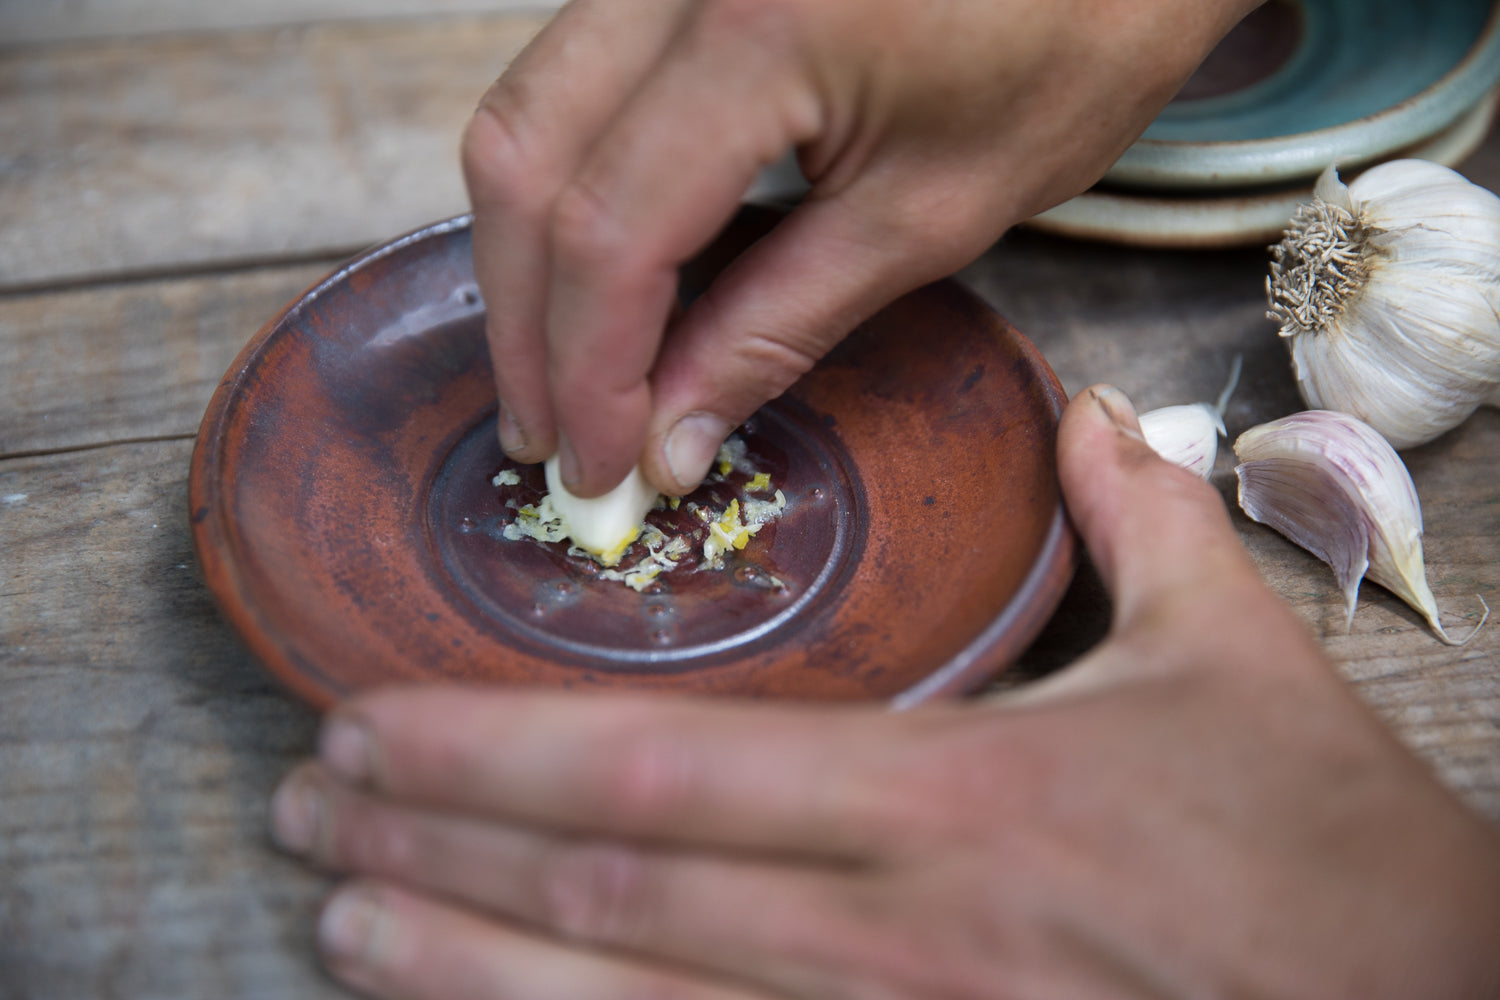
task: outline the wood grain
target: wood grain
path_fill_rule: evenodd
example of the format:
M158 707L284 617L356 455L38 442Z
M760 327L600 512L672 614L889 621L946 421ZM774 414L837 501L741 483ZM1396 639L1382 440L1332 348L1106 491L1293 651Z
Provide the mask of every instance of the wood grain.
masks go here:
M467 208L456 150L462 127L482 92L545 20L543 15L452 18L416 22L336 23L218 35L171 36L0 52L0 290L296 255L345 253Z
M210 394L245 342L286 303L334 266L332 261L187 279L107 285L68 292L0 297L0 370L6 373L7 392L0 396L0 456L65 450L126 440L193 435Z
M132 444L0 463L0 548L5 554L0 596L0 999L102 997L311 997L339 995L321 982L311 951L312 912L324 882L274 854L266 845L265 802L279 775L310 747L314 718L275 689L222 626L194 567L187 529L184 481L190 442Z
M296 25L338 20L411 19L457 14L534 13L560 7L560 0L219 0L210 4L194 0L0 0L0 45L16 47L171 32L202 32L257 27Z

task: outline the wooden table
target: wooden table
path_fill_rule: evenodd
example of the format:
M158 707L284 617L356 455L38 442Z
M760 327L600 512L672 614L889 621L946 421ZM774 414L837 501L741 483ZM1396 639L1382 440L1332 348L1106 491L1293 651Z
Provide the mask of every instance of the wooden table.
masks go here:
M199 4L186 0L43 0L0 5L0 728L0 998L286 998L342 995L319 974L310 944L314 907L327 884L269 849L265 802L279 775L310 748L317 719L269 681L219 619L195 567L185 512L185 482L194 433L210 392L245 340L289 298L354 250L466 207L454 156L458 133L477 96L546 17L477 0L328 0ZM1246 358L1245 378L1227 416L1232 432L1299 408L1284 350L1263 314L1264 252L1162 253L1083 245L1021 233L1006 238L963 276L1040 345L1071 392L1099 379L1122 385L1143 408L1213 398L1238 352ZM1441 646L1397 599L1367 584L1350 635L1331 575L1319 562L1235 513L1255 561L1318 636L1365 700L1476 809L1500 821L1500 623L1463 648ZM1407 458L1425 506L1429 576L1451 629L1466 633L1483 597L1500 608L1500 412L1490 410ZM1054 622L1013 675L1024 678L1063 664L1102 636L1109 610L1095 576L1085 567ZM1466 169L1478 181L1500 189L1500 138L1493 137ZM1215 481L1233 505L1232 464L1222 454Z

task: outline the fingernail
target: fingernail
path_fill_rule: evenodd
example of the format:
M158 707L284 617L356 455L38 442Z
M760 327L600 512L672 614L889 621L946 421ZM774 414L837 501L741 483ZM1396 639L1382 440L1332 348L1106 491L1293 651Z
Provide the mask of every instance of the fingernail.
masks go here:
M335 714L325 721L319 740L319 757L336 776L352 784L364 784L373 778L373 741L366 726L357 720L346 715Z
M497 420L498 436L501 447L508 454L512 454L522 451L526 448L527 440L526 436L511 410L501 401Z
M317 928L317 938L321 950L326 957L341 962L374 965L389 951L389 940L394 931L394 920L389 910L381 904L372 890L364 887L353 887L340 890L331 897L320 915Z
M669 430L664 443L664 454L669 471L678 486L685 491L696 487L704 478L725 439L733 428L717 415L702 412L685 415Z
M1093 391L1094 396L1111 420L1118 428L1134 438L1144 440L1140 427L1139 420L1133 405L1123 391L1111 386L1104 386Z
M272 839L281 849L293 853L309 853L317 843L323 808L322 798L318 790L302 775L293 775L283 780L273 796L270 809Z

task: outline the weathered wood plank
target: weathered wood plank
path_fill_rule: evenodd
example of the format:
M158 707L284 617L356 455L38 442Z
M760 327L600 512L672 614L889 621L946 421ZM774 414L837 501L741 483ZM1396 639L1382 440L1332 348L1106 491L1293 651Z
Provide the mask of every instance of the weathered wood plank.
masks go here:
M0 456L84 447L114 441L193 434L214 388L245 342L281 307L334 266L332 261L182 279L122 284L60 292L0 298L0 366L6 390L0 394Z
M412 22L343 23L205 36L166 36L117 42L0 52L0 289L293 254L347 252L466 208L456 149L463 124L483 90L546 19L542 15L497 15Z
M0 45L19 46L168 32L199 32L254 27L284 26L338 20L433 17L442 15L548 11L560 5L560 0L220 0L211 4L194 0L6 0L0 3Z
M266 800L281 772L310 748L315 719L272 687L220 622L194 568L187 527L184 481L190 442L129 445L0 463L0 552L0 823L0 998L46 1000L81 997L228 998L333 997L339 993L321 981L311 954L312 913L324 882L271 852L264 831Z

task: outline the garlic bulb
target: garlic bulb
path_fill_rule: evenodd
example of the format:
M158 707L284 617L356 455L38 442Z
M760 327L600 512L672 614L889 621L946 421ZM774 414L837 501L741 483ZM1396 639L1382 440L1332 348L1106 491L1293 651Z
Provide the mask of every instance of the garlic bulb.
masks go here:
M1281 322L1280 335L1288 340L1299 388L1308 407L1349 412L1371 425L1399 449L1422 444L1462 422L1482 403L1500 406L1500 198L1439 164L1418 160L1398 160L1372 167L1346 187L1331 166L1317 182L1314 201L1299 208L1284 239L1275 247L1267 287L1271 318Z
M1270 526L1332 566L1346 601L1346 626L1352 623L1360 580L1366 576L1387 588L1421 613L1441 640L1453 644L1440 624L1436 603L1426 579L1421 540L1423 528L1419 501L1408 471L1390 444L1369 426L1344 413L1313 409L1249 429L1235 441L1239 504L1252 519Z
M1215 403L1198 403L1169 406L1150 411L1138 417L1142 434L1149 446L1165 459L1206 480L1211 476L1217 456L1217 440L1220 435L1228 436L1222 417L1238 382L1242 366L1242 357L1236 354L1227 384Z

